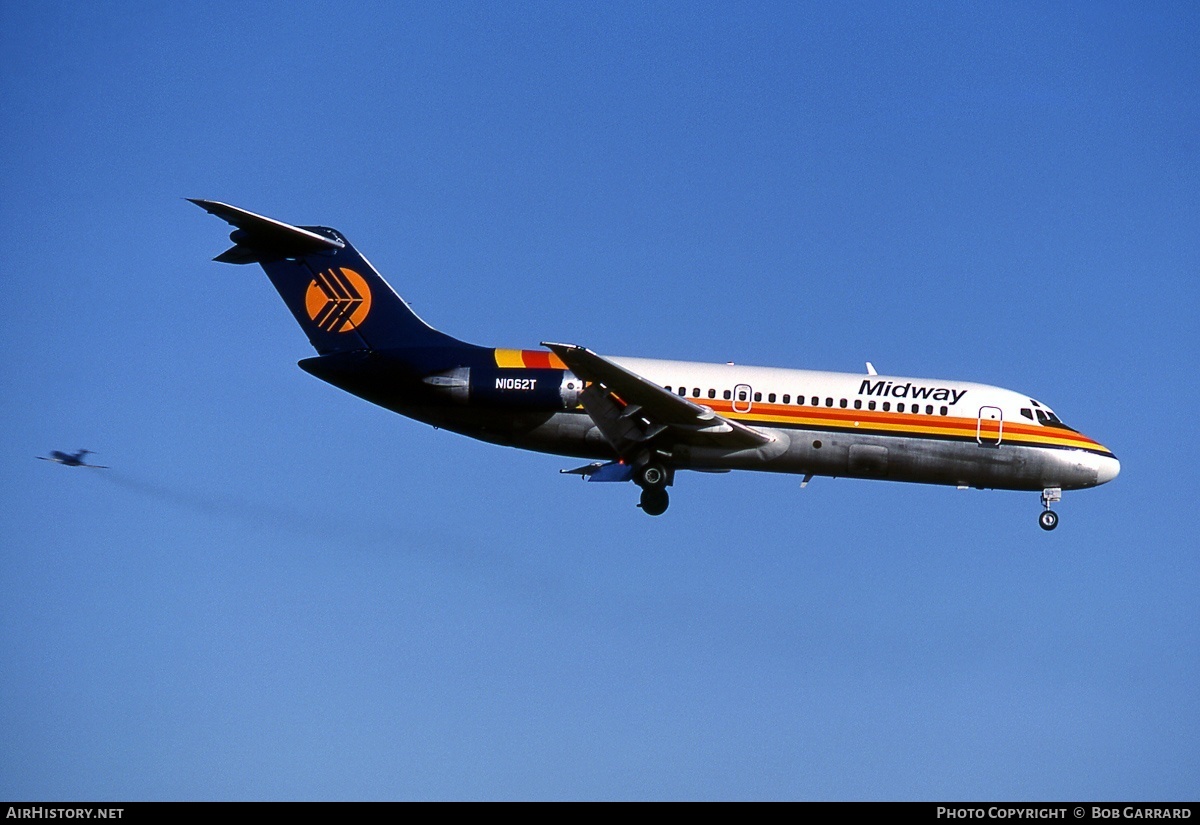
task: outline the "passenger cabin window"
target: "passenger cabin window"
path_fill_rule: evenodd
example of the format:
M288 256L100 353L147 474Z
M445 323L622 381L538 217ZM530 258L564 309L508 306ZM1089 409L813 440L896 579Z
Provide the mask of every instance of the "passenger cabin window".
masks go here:
M855 409L860 409L862 408L862 404L861 399L855 399L853 403Z
M943 417L944 416L948 415L948 408L945 406L941 406L940 409L940 413Z
M890 411L890 402L886 401L882 403L882 410L885 411Z
M906 406L904 402L899 402L896 408L898 412L905 412L905 406Z
M716 397L716 390L710 388L708 391L708 398L711 399L715 399Z
M754 401L757 402L761 402L762 400L762 393L760 392L755 392L754 395Z
M826 406L829 407L833 407L834 403L833 399L831 397L827 397L826 400Z
M789 404L790 402L790 398L791 398L790 394L783 394L782 399L782 403L785 404Z
M776 399L776 395L775 393L772 393L768 394L768 402L771 403L775 403Z
M814 406L819 406L820 404L819 398L815 396L814 395L811 399L811 405Z
M732 396L732 394L730 390L725 390L723 393L723 398L726 400L730 400Z
M738 391L738 401L747 401L747 393L744 391Z
M839 400L839 405L842 409L847 408L848 404L847 399L843 398Z
M876 401L872 400L868 400L868 409L871 410L875 410L876 408Z
M693 397L698 398L699 398L701 394L701 390L698 388L693 388L692 393Z
M926 408L926 414L928 415L932 415L934 409L932 405L927 405Z

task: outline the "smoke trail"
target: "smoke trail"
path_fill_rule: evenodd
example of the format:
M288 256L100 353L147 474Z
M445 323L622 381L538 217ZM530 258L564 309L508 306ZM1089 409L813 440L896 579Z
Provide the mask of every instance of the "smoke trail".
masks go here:
M139 496L202 515L214 521L233 522L247 527L306 542L315 541L341 553L397 553L438 566L447 566L469 576L505 582L508 587L541 604L554 603L559 610L570 612L570 607L558 597L563 586L556 575L544 569L532 567L521 554L456 530L443 524L423 527L427 522L422 513L410 513L406 524L419 525L416 529L382 523L378 518L362 519L360 515L305 511L290 507L250 501L229 495L185 489L107 469L93 472L107 483Z
M338 519L317 518L310 514L290 507L251 501L225 494L183 489L109 470L99 475L108 483L136 494L203 515L218 521L231 521L247 526L306 539L317 537L343 546L349 542L388 545L386 546L411 545L419 537L402 535L386 527L370 530L347 530Z

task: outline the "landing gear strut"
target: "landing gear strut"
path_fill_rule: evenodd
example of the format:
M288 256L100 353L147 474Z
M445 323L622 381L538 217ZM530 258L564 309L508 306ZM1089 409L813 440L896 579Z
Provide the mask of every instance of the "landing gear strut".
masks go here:
M670 472L662 465L655 461L650 461L640 466L635 472L633 480L642 490L639 506L647 514L653 516L660 515L666 511L669 505L669 495L666 488L670 481Z
M1050 531L1055 529L1059 520L1058 516L1050 507L1051 503L1056 502L1061 500L1061 488L1056 487L1043 489L1041 499L1045 509L1039 516L1039 525L1043 530Z

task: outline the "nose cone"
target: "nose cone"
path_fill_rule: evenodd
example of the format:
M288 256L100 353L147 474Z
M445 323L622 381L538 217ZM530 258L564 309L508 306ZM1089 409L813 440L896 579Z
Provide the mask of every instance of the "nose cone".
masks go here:
M1114 479L1120 473L1120 462L1114 457L1109 456L1099 457L1099 464L1097 470L1097 484L1104 484Z

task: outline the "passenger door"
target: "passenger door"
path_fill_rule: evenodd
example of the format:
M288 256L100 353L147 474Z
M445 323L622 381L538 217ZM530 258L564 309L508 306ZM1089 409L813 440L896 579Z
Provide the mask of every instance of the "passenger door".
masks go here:
M990 447L997 447L1001 444L1003 432L1003 414L1000 408L993 406L981 406L979 410L979 415L977 423L977 441L981 446Z

